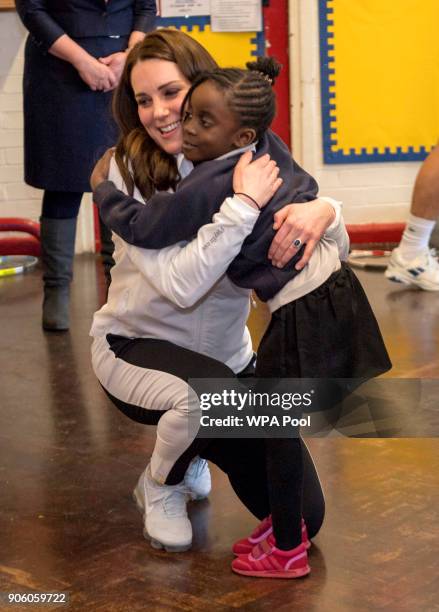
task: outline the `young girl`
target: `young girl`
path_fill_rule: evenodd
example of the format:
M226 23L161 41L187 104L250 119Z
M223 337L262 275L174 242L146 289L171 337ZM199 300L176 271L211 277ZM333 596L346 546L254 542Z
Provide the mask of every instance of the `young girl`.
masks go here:
M183 119L184 155L197 166L188 177L180 183L175 194L155 194L147 206L157 205L162 214L160 227L155 225L156 237L151 240L151 228L145 228L142 219L146 207L132 199L107 201L101 211L105 222L126 241L139 246L158 248L179 240L188 240L199 228L203 215L207 223L224 198L233 193L232 174L238 155L247 150L256 150L256 157L268 152L279 167L283 184L261 213L252 231L228 269L229 278L240 287L253 288L261 299L267 302L273 317L259 347L256 373L258 377L349 378L364 380L387 371L391 366L377 323L361 286L352 271L342 261L348 253L348 239L344 227L319 242L308 264L300 273L294 266L303 248L299 237L293 242L295 256L284 269L275 268L266 257L273 236L272 223L273 213L287 201L304 202L315 198L317 190L316 181L296 165L285 145L268 129L275 114L275 99L272 84L279 71L277 63L268 58L260 58L255 64L248 64L249 70L219 69L205 74L196 80L186 96ZM232 570L245 575L267 577L294 578L306 575L310 570L307 558L308 539L301 515L303 468L300 439L277 439L266 440L271 516L266 518L251 536L235 544L233 551L239 556L232 563ZM241 199L255 201L251 193L234 193Z

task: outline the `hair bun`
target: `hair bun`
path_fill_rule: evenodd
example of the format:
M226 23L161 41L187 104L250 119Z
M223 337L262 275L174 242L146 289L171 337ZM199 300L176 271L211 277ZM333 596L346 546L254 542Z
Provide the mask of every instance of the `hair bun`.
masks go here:
M273 57L260 56L253 62L247 62L246 66L249 70L261 73L269 82L273 85L282 68L281 64Z

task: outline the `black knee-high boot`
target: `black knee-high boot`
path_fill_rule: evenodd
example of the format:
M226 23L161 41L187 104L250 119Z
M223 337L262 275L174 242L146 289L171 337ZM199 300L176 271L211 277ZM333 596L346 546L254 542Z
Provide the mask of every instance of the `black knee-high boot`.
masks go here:
M41 217L40 221L41 239L41 257L43 268L44 294L42 325L45 330L54 331L64 331L69 329L69 307L70 285L73 275L73 264L76 229L76 218L58 219Z

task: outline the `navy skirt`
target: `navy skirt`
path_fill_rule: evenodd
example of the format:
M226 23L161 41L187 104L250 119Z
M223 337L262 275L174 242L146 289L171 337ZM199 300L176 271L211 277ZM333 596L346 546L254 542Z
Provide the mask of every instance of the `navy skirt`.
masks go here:
M117 133L116 125L111 117L111 104L112 92L93 92L82 80L72 65L40 50L28 36L25 49L25 62L23 82L25 183L46 190L83 192L90 191L89 178L95 163L107 148L115 144ZM95 58L126 49L128 38L95 37L74 40Z

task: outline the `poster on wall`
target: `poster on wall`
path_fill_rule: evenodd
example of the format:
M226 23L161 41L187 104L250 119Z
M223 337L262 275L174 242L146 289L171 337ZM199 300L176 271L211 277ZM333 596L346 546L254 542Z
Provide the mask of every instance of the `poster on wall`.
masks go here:
M160 0L160 17L181 17L202 16L210 14L210 0Z
M212 31L217 32L235 32L254 31L258 32L262 30L262 8L260 0L241 0L238 2L235 0L211 0L210 4Z
M422 160L437 142L439 135L439 49L437 43L437 25L439 21L439 0L424 0L420 3L415 0L363 0L357 3L350 0L319 0L320 16L320 53L322 118L324 159L327 164L417 160Z

